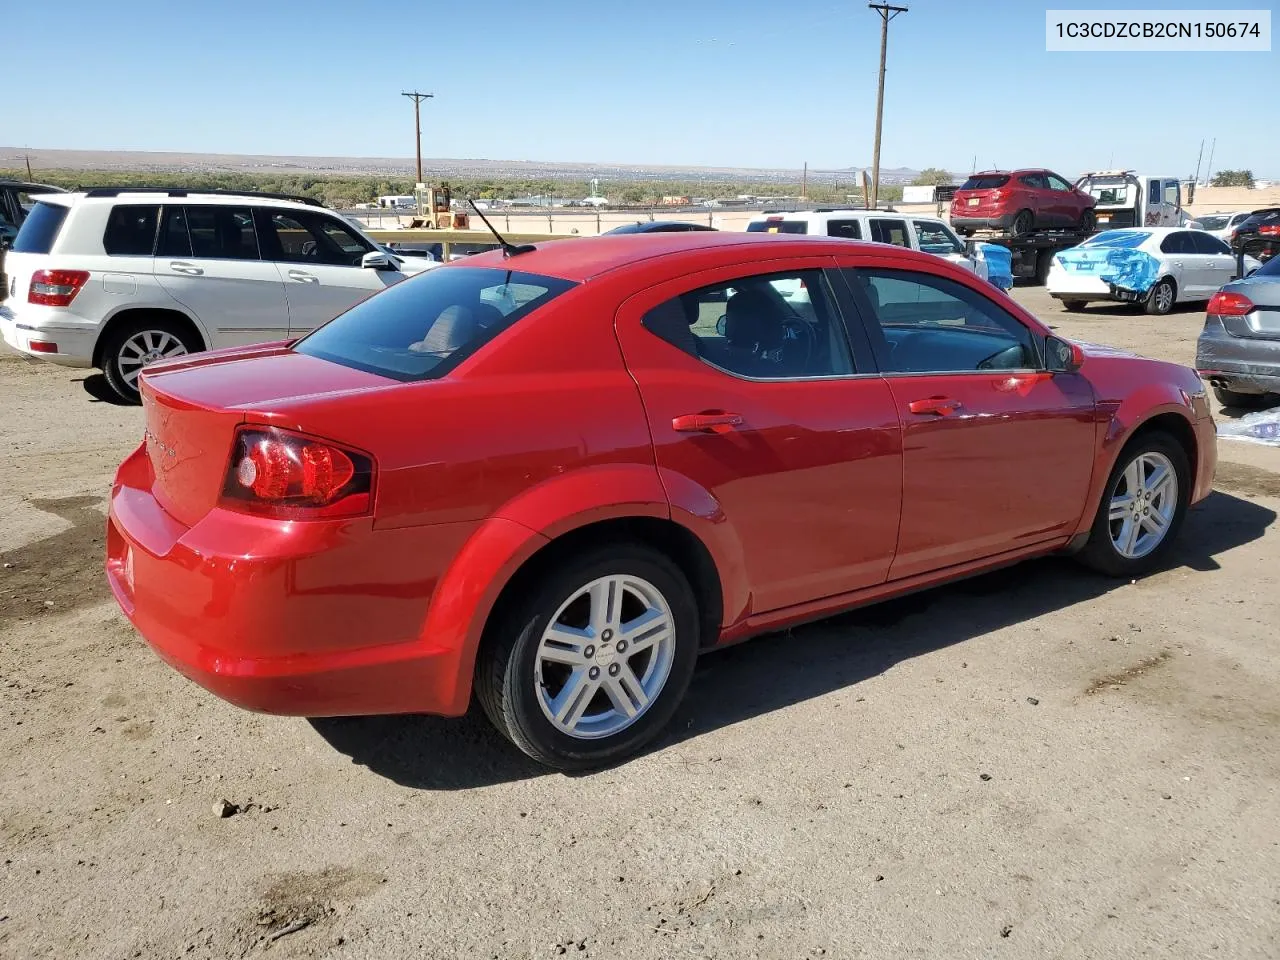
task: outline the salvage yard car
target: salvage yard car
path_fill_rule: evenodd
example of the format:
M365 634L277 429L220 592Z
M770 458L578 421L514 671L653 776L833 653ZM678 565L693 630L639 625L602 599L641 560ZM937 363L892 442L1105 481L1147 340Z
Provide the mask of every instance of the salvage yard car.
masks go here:
M155 360L204 350L297 336L320 325L376 291L438 264L423 258L404 258L387 253L348 220L308 199L273 194L166 189L95 188L86 192L40 195L5 259L10 295L0 309L0 334L11 347L32 357L74 367L99 367L118 397L136 403L140 370Z
M1075 229L1087 233L1094 229L1094 198L1073 186L1052 171L1041 169L1026 169L1011 171L990 170L971 175L955 193L950 206L950 223L967 236L976 230L995 230L1018 238L1038 228Z
M1226 243L1202 230L1176 228L1110 229L1097 234L1078 246L1056 253L1046 279L1047 292L1069 310L1081 310L1088 302L1115 301L1142 304L1149 314L1168 314L1176 303L1209 300L1224 284L1236 278L1237 260ZM1261 266L1256 259L1245 257L1245 275Z
M106 574L120 607L164 661L223 698L252 710L307 716L415 712L460 716L475 695L494 724L521 750L552 767L581 770L636 753L666 726L687 688L698 652L1030 557L1066 550L1107 575L1131 578L1166 563L1188 506L1208 495L1216 461L1214 428L1201 379L1182 366L1069 343L975 275L937 257L895 247L792 235L695 232L561 240L478 255L386 289L301 339L180 357L141 372L146 438L119 468L110 494ZM778 289L801 284L807 309L793 310Z
M1202 378L1211 384L1220 402L1225 406L1247 406L1270 405L1280 401L1280 258L1273 258L1248 278L1227 284L1213 296L1207 307L1205 326L1197 341L1196 366Z

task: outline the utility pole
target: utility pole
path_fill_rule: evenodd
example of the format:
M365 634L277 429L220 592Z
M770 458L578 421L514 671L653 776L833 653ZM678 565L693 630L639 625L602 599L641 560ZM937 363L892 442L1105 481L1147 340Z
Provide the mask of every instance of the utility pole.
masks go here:
M1193 183L1199 184L1199 177L1204 151L1204 140L1202 139L1199 152L1195 174L1193 179Z
M804 169L802 177L802 187L801 200L807 200L807 160L804 164Z
M878 195L880 175L880 161L883 103L887 47L888 23L899 14L909 12L907 7L873 2L868 4L868 8L876 10L882 19L879 78L876 114L875 134L873 152L873 172L871 188L870 207L874 210L878 205Z
M24 155L28 180L31 181L34 179L31 166L29 153Z
M1216 136L1212 141L1205 178L1206 180L1206 185L1211 185L1211 176L1213 155L1216 148Z
M413 92L403 92L402 95L414 100L415 113L416 172L416 179L415 184L423 184L421 147L420 116L420 103L426 99L433 98L435 94L427 93Z

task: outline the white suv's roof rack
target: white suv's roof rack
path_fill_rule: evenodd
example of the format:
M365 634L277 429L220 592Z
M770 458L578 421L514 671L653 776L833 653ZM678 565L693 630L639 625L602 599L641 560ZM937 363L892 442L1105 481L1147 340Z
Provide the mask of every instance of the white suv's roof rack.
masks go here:
M209 188L211 189L166 187L100 187L86 190L84 196L95 198L117 197L123 194L158 194L171 197L210 196L230 196L272 199L296 202L323 208L323 203L316 199L303 196L275 193Z

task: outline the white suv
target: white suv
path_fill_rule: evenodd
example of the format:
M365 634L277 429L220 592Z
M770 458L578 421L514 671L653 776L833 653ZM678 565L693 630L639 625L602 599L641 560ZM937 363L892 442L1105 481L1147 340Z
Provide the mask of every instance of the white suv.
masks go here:
M751 220L746 227L747 232L785 233L833 236L891 244L938 255L973 272L982 279L988 279L985 261L966 252L966 246L944 221L933 217L908 215L887 211L818 209L813 211L766 214Z
M270 194L108 188L76 193L43 195L27 217L4 261L10 289L0 309L0 333L10 346L26 354L68 366L101 368L110 386L125 400L137 401L138 372L149 362L186 353L300 336L381 289L438 264L426 258L400 256L375 243L349 221L310 200Z

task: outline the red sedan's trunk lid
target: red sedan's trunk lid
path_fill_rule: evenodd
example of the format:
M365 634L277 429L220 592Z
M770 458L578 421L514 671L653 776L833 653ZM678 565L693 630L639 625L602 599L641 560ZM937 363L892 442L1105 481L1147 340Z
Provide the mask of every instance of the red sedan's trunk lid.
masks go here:
M153 494L164 510L187 527L196 523L216 505L228 473L235 427L246 419L246 412L268 410L274 402L389 386L391 380L291 351L279 344L194 355L148 368L141 378L141 391L146 423L145 444L154 475Z

